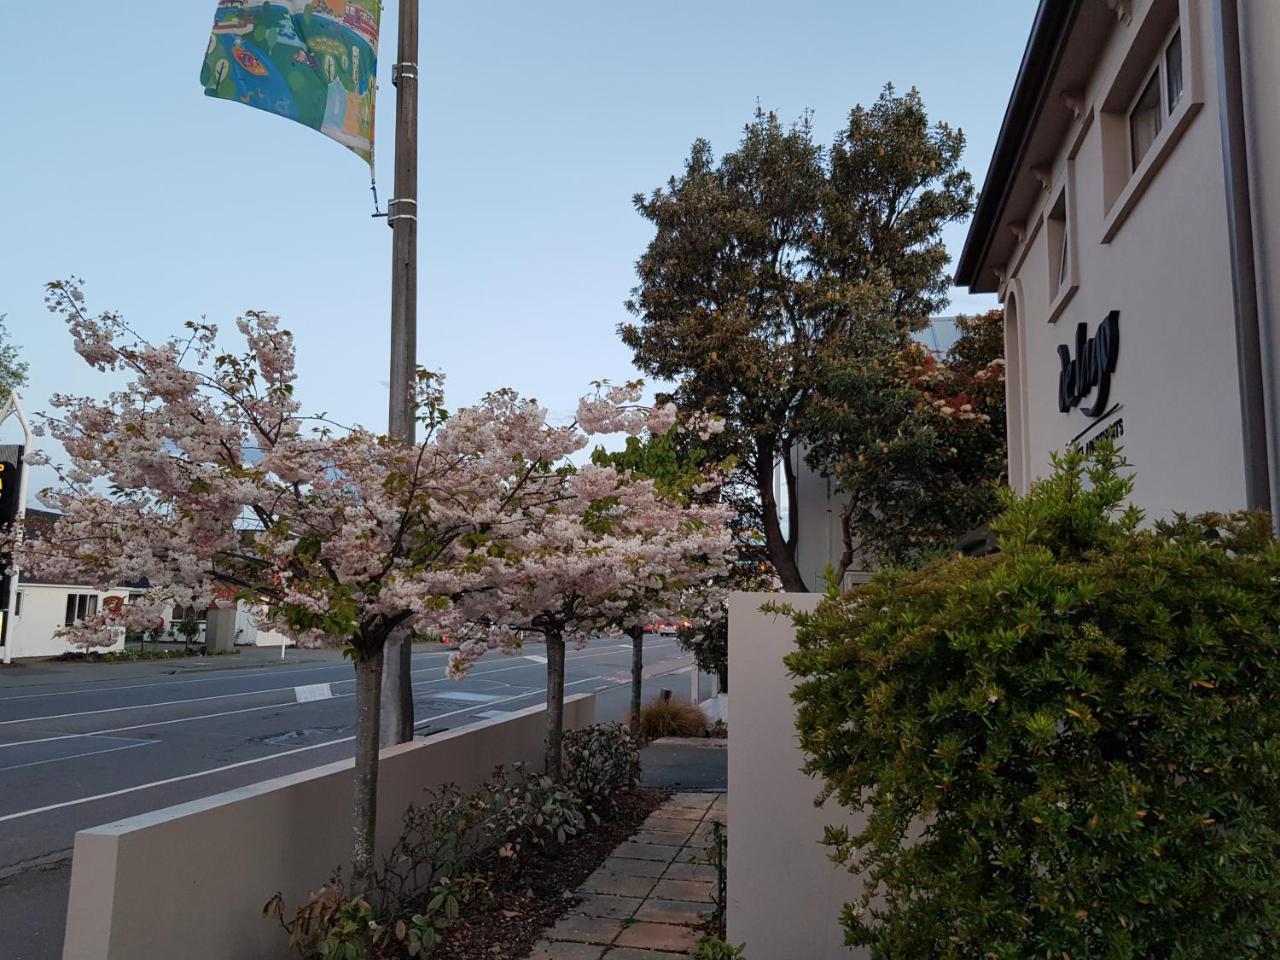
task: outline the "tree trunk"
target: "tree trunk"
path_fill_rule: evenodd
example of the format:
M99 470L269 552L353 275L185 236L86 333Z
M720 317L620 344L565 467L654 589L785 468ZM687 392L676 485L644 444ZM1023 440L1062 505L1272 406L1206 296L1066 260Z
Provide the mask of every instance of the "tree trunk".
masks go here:
M643 653L644 630L643 626L632 626L628 632L632 642L631 697L629 728L631 736L638 740L640 735L640 714L642 707Z
M774 455L771 447L762 447L757 450L756 463L756 483L761 502L763 524L768 555L782 583L784 590L788 592L808 592L795 560L796 544L793 538L790 542L782 533L774 489ZM792 525L797 521L793 513L790 519Z
M387 643L384 648L381 702L382 714L380 721L380 744L384 747L414 740L414 707L412 685L412 636L393 643Z
M565 670L565 644L562 634L557 631L548 631L545 635L547 663L547 723L544 767L546 774L559 781L562 774L562 753Z
M853 499L851 496L842 509L840 514L841 522L842 552L839 564L835 571L835 586L838 592L842 592L844 579L855 558L855 546L851 524L851 519L854 507Z
M380 648L375 655L356 660L356 737L353 794L353 836L351 890L352 896L365 896L375 868L375 840L379 746L379 727L383 653Z

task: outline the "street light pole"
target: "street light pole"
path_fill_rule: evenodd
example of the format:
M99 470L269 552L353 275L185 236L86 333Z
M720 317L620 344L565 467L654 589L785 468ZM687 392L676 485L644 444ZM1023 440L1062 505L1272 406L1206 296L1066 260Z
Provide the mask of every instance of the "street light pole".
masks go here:
M414 399L416 388L417 354L417 297L419 0L400 0L398 48L392 76L397 89L396 110L394 198L388 202L388 224L393 229L390 367L389 436L409 446L416 442ZM411 678L411 640L388 644L384 660L380 743L385 746L413 739L414 723Z

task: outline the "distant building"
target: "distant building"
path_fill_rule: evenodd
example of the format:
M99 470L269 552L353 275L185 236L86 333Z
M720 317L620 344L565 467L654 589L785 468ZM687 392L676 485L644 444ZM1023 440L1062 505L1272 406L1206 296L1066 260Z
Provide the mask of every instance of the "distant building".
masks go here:
M793 449L793 468L796 481L796 517L784 515L779 518L784 531L793 529L798 538L796 556L797 567L808 588L815 591L824 589L823 576L828 566L837 566L843 552L843 536L840 517L842 502L835 489L834 480L815 471L805 463L803 448ZM916 339L938 356L945 354L957 342L958 332L954 316L933 318L925 329L916 334ZM847 587L870 580L872 565L864 558L858 557L845 575L842 586ZM781 506L787 504L784 473L780 467L775 473L775 499Z
M956 273L957 282L977 293L997 293L1005 309L1010 485L1021 492L1048 469L1051 452L1114 437L1137 472L1134 502L1154 517L1180 511L1276 507L1280 416L1276 377L1280 334L1280 3L1265 0L1042 0Z
M110 602L130 603L139 599L146 587L144 583L120 585L108 590L72 581L51 580L21 575L15 592L13 614L7 626L5 640L12 658L56 656L84 648L59 635L59 631L99 612ZM276 646L293 643L276 631L258 629L260 615L245 603L238 603L234 609L208 610L193 607L171 609L163 620L166 631L185 619L195 620L198 628L194 643L224 649L237 645ZM24 535L36 538L49 535L58 514L43 510L27 509ZM121 627L113 644L92 648L100 653L125 649L126 631Z

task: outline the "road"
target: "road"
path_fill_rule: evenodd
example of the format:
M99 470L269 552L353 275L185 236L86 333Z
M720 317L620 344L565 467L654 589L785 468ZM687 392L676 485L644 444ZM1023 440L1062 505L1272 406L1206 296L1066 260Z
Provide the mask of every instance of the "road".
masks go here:
M354 682L351 665L335 651L288 651L282 662L277 651L249 648L236 657L125 664L39 663L0 670L0 956L10 960L54 960L60 956L74 832L345 758L353 754ZM447 649L428 645L415 649L412 674L419 737L545 701L545 663L540 646L529 646L523 656L486 655L463 681L446 678ZM565 693L596 692L598 720L622 720L629 702L630 645L605 638L568 653ZM670 638L649 637L646 643L646 698L664 685L688 696L690 660ZM162 901L162 891L140 892Z

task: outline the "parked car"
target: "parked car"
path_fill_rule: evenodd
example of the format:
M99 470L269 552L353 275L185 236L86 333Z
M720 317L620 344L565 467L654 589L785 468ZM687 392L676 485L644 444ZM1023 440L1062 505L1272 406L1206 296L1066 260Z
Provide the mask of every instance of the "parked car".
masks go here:
M689 621L686 620L682 621L661 621L644 627L646 633L654 633L665 636L673 636L678 634L679 630L690 625Z

